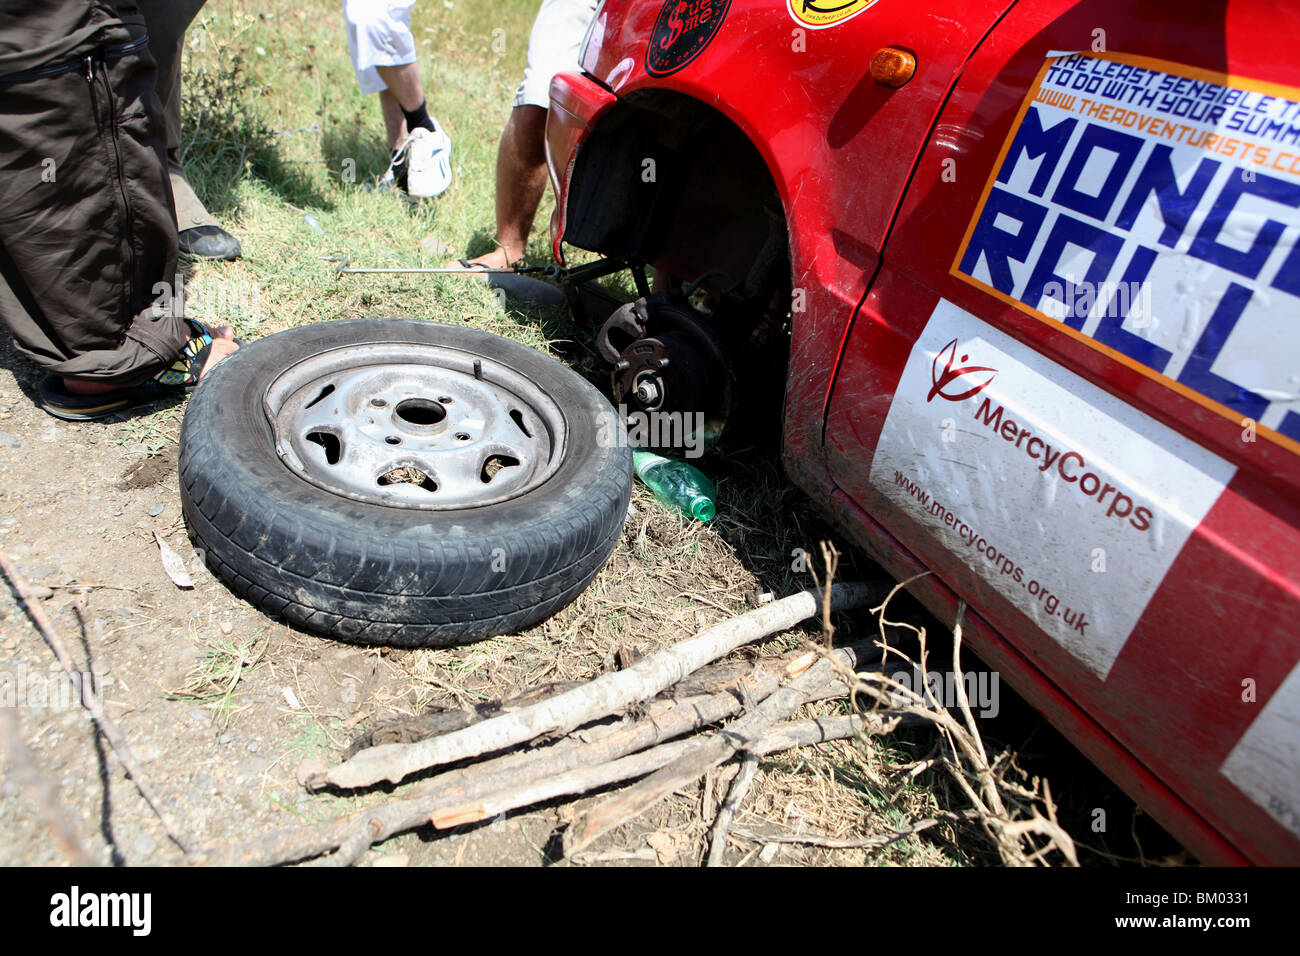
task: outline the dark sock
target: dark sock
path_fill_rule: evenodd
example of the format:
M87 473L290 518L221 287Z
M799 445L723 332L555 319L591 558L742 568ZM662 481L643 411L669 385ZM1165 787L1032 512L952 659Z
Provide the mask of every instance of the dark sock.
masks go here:
M431 132L436 129L427 111L426 101L422 101L416 109L409 111L402 109L409 131L418 128L423 128Z

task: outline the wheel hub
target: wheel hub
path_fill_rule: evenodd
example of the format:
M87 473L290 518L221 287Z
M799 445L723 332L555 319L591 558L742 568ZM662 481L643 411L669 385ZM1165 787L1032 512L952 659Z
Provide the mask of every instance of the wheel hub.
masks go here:
M339 348L321 353L286 369L267 389L263 403L279 457L292 471L311 483L352 499L392 506L431 509L461 508L490 504L523 494L546 480L560 464L565 438L564 418L558 406L534 384L505 365L448 348L396 343Z

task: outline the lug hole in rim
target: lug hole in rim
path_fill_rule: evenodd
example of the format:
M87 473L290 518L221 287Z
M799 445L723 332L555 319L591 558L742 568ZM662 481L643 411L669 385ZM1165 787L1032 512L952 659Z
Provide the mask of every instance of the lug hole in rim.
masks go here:
M401 438L397 436L390 435L385 438L385 442L390 445L401 445Z
M506 468L519 466L521 462L513 456L495 454L490 456L485 460L480 473L480 480L485 484L490 483L497 473Z
M525 424L522 413L517 409L511 409L510 414L511 418L522 433L527 437L532 438L532 433Z
M459 441L466 441L470 440L470 435L464 432L459 432L455 434L455 438Z
M438 491L438 485L430 476L420 469L409 465L394 469L380 476L376 483L381 487L406 484L412 485L431 493Z

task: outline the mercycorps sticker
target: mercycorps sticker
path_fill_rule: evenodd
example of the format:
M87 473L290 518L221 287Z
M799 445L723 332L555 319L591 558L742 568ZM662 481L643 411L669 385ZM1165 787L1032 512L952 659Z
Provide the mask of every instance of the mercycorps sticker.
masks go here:
M914 345L897 387L870 466L871 488L891 506L876 513L901 538L916 533L893 521L894 511L919 526L925 551L947 550L1103 681L1178 555L1237 471L1231 464L947 300L940 300ZM1260 746L1273 748L1283 721L1273 721ZM1098 573L1097 554L1104 556L1106 573Z
M730 0L667 0L662 8L652 32L645 59L646 71L655 76L665 76L681 69L694 60L710 43L718 31L730 6Z
M816 29L827 27L846 21L874 5L879 0L788 0L788 6L791 16L800 24Z

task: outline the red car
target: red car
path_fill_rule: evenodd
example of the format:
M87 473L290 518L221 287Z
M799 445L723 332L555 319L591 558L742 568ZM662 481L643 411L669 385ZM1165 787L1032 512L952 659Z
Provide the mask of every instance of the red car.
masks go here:
M558 206L552 226L557 260L565 243L623 261L649 263L709 294L709 310L679 292L660 292L613 318L600 337L622 398L665 409L666 393L725 417L739 400L716 382L754 380L746 350L779 348L786 363L782 459L790 476L834 522L899 579L932 570L911 589L944 621L966 600L968 643L1203 862L1300 864L1300 203L1300 7L1252 0L973 0L957 5L920 0L605 0L592 23L579 73L555 78L547 141ZM790 315L787 339L771 317Z

